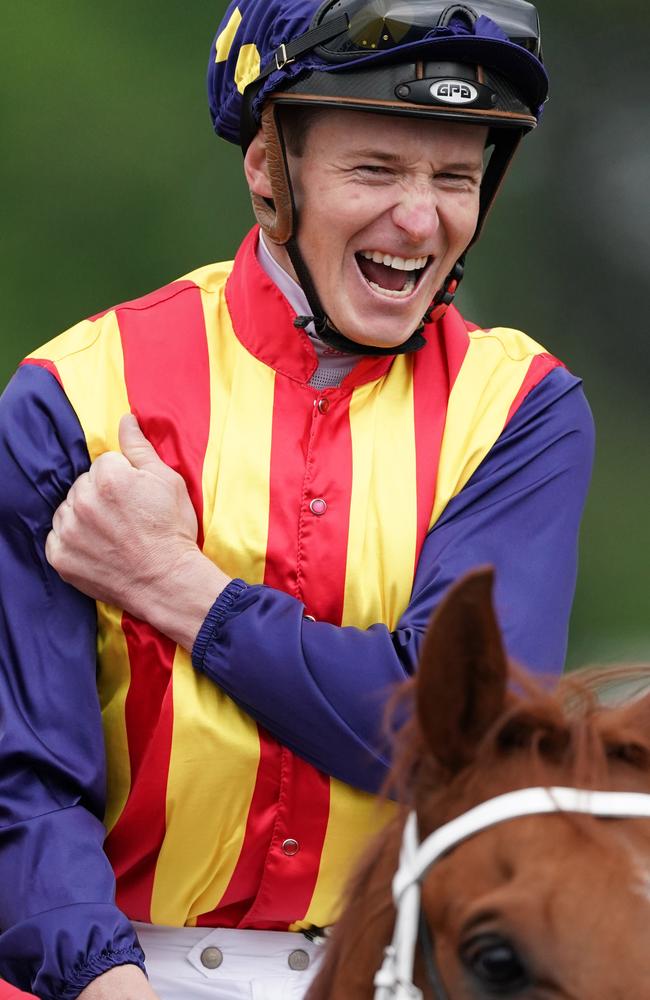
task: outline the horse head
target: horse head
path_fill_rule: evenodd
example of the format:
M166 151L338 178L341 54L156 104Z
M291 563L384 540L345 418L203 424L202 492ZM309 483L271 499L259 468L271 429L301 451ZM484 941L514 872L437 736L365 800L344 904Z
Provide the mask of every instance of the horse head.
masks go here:
M408 775L410 822L404 812L380 837L356 877L348 905L332 936L330 953L308 997L353 1000L423 996L427 1000L561 1000L610 1000L650 995L650 953L643 928L650 917L650 818L632 818L650 813L650 695L620 707L604 708L597 699L595 678L566 679L552 693L507 660L493 605L491 570L476 570L453 587L435 614L424 639L417 678L412 687L414 711L402 734L396 769L398 779ZM402 862L395 886L416 856L405 860L409 821L414 839L438 852L434 866L423 866L416 895L421 927L411 991L410 974L385 975L396 916L390 887L401 850ZM449 833L496 802L523 800L532 786L537 790L537 807L507 813L500 823L489 818L471 836L464 831L439 851L434 838ZM591 791L629 793L601 798L605 803L598 815L582 814L582 803L598 799ZM546 788L568 796L568 806L539 804L553 795ZM572 789L586 790L575 801Z

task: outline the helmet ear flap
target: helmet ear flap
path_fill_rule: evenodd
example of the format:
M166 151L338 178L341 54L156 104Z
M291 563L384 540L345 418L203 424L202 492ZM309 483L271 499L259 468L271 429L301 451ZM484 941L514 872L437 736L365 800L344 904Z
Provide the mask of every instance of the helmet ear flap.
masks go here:
M272 202L255 193L251 194L254 213L265 235L276 244L286 244L293 234L295 217L295 208L291 183L288 171L284 138L276 116L276 109L272 101L264 107L261 118L261 126L264 138L268 171L273 197Z

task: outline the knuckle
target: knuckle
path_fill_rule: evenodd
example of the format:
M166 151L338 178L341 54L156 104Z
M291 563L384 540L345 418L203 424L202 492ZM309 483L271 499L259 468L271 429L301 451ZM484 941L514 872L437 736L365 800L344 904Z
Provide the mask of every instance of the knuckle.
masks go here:
M94 490L87 483L82 486L80 485L75 494L72 506L72 511L77 518L86 519L89 513L92 513L94 506Z
M45 540L45 545L44 547L46 560L52 567L56 569L57 557L57 549L58 549L56 537L53 531L50 531Z

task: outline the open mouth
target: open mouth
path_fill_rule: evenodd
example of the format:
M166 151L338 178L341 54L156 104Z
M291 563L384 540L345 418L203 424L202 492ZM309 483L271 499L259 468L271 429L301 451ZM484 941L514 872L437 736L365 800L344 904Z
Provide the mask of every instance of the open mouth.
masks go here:
M389 298L406 298L412 294L431 259L427 256L414 258L404 258L384 253L380 251L363 250L356 253L355 258L360 271L367 283L377 292Z

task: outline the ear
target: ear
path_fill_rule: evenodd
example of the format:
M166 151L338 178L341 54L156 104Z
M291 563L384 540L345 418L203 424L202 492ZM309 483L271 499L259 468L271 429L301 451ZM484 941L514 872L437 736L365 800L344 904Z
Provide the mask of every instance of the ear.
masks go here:
M267 158L267 148L262 129L260 129L248 148L244 158L244 170L248 186L252 194L256 194L260 197L269 199L273 197Z
M478 742L505 708L508 668L500 631L492 604L493 571L490 567L477 569L465 576L450 589L432 618L423 642L417 684L417 711L422 732L436 760L455 773L474 759Z

